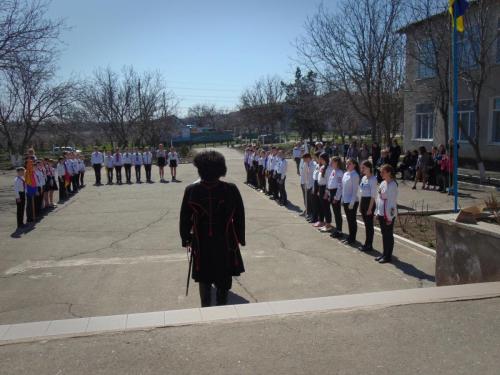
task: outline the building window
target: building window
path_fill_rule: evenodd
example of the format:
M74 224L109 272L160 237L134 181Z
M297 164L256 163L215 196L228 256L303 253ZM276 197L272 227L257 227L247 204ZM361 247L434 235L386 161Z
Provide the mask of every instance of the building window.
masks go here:
M420 104L416 106L416 114L415 131L414 138L424 140L432 140L434 133L434 106L431 104Z
M458 119L462 124L462 126L459 125L459 141L467 141L467 135L474 138L476 134L476 115L473 106L473 100L460 100L458 106Z
M418 58L418 64L417 73L418 79L422 79L435 77L436 75L435 67L436 63L436 57L432 40L428 39L421 42L417 45L419 57Z
M496 143L500 143L500 98L495 98L493 101L492 125L492 142Z
M468 29L467 29L462 33L458 33L458 38L457 42L458 48L458 57L460 64L460 70L466 70L475 68L478 64L478 60L480 57L480 28L477 26L472 26Z

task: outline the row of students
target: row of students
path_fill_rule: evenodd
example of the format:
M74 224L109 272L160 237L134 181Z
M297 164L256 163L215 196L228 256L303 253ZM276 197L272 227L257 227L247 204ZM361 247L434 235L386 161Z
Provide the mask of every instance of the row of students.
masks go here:
M337 156L330 159L327 153L317 152L313 157L308 152L303 155L299 170L305 208L302 214L313 226L323 232L330 232L332 238L343 238L342 242L351 245L356 244L357 226L357 217L358 207L364 222L366 234L364 245L359 248L363 251L373 251L374 219L378 220L383 235L383 255L374 259L381 263L391 262L394 243L393 229L397 211L398 187L394 177L394 168L389 164L385 164L379 169L383 180L379 186L377 179L373 174L373 164L369 161L363 161L360 168L356 159L347 159L345 170L341 158ZM348 226L348 236L343 235L342 207L343 207ZM335 219L335 227L332 226L332 219Z
M136 148L131 152L126 146L122 153L118 147L113 154L111 151L101 152L95 146L91 156L91 163L94 170L96 183L97 187L101 185L101 172L103 165L106 170L107 181L107 185L113 185L114 172L116 179L116 183L120 185L123 183L122 176L122 167L124 170L127 185L132 183L132 169L134 169L136 183L142 183L142 166L144 166L146 182L153 183L151 175L154 155L149 149L140 149ZM180 157L173 146L168 153L161 143L159 148L156 152L157 164L159 169L160 181L164 183L168 183L164 177L164 168L168 163L171 173L172 182L177 182L177 167L180 162Z
M280 206L286 206L288 203L286 188L286 180L288 169L288 162L285 157L284 150L273 146L270 150L258 149L252 146L245 149L244 160L244 165L247 173L245 183L253 187L269 196L271 200L275 200Z
M57 163L54 160L46 158L42 160L37 158L34 152L29 152L25 160L25 166L17 169L17 175L14 181L14 191L17 209L17 228L19 229L25 226L25 215L27 223L32 223L39 219L45 211L56 207L54 200L54 192L59 190L59 202L63 201L75 193L84 186L84 182L85 166L83 157L75 153L65 153L63 157L60 157Z

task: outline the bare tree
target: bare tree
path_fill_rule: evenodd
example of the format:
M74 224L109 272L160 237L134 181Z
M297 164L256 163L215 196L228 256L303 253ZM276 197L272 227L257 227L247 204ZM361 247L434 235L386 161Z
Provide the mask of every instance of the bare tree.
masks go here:
M240 110L243 114L248 122L252 124L258 128L261 134L264 130L274 135L276 126L283 118L283 103L285 91L280 78L276 75L259 79L253 86L245 90L241 96L240 101Z
M19 156L23 154L37 132L43 124L55 118L62 107L69 105L72 101L73 84L65 82L57 84L52 84L54 72L53 67L45 65L45 61L38 62L35 58L19 61L17 67L2 72L0 102L0 132L6 140L6 147L10 154L13 164L19 160Z
M192 106L188 110L187 118L186 120L192 124L198 127L209 126L214 126L216 119L220 114L220 112L215 105L203 104L197 104Z
M494 89L489 80L492 70L495 66L495 53L498 39L497 30L497 17L492 17L493 12L492 1L488 0L482 0L473 4L473 8L468 12L465 18L465 31L462 37L462 52L461 71L460 76L465 83L471 95L475 117L475 127L473 135L461 120L460 123L462 135L466 138L473 149L480 174L481 183L485 178L485 168L479 143L481 127L482 111L481 104L485 91Z
M378 125L390 116L382 113L393 108L385 105L386 97L390 92L384 84L387 78L393 79L391 66L387 64L395 55L394 50L399 47L399 36L395 33L401 22L402 0L363 0L355 1L343 0L337 13L332 13L321 5L315 15L306 22L306 35L297 41L297 49L305 64L317 73L319 77L331 86L346 93L354 109L371 124L371 133L374 140L378 139Z
M38 59L51 60L57 52L57 47L59 40L60 31L64 25L61 20L51 20L46 17L50 1L32 0L33 1L21 0L3 0L0 3L0 70L16 68L20 59L26 56L30 57L37 56Z

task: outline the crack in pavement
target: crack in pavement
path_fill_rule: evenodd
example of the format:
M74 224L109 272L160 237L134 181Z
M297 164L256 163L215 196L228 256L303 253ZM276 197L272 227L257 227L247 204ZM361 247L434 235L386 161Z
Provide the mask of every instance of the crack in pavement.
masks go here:
M171 211L167 209L160 217L156 219L144 226L133 231L128 233L125 237L112 241L109 245L93 250L89 251L85 251L77 253L67 256L56 258L54 258L58 261L73 258L81 255L94 254L104 250L112 248L119 243L131 238L134 235L149 228L153 225L159 222L165 218L168 214Z

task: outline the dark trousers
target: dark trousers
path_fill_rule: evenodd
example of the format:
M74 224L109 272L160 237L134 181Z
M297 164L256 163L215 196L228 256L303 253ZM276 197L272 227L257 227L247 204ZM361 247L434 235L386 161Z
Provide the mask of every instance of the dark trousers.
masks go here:
M391 260L394 246L394 236L393 232L395 219L392 220L390 224L387 224L385 218L382 216L377 216L379 222L382 235L383 243L383 255L386 259Z
M211 295L212 285L208 283L199 282L199 290L201 302L201 307L207 307L211 306ZM216 292L216 305L219 306L227 304L229 289L231 288L227 286L227 282L225 282L220 284L215 282Z
M313 189L311 188L305 190L307 205L306 203L307 208L306 211L307 217L313 218Z
M354 242L356 241L357 229L356 212L357 213L359 202L355 202L353 209L349 209L349 203L344 203L344 209L347 219L349 231L348 241L350 242Z
M337 189L330 189L330 202L332 206L333 215L335 219L336 230L339 232L342 232L342 225L343 223L341 209L341 201L339 200L335 202L334 199L337 192Z
M35 196L29 195L27 195L26 198L26 212L27 222L33 222L35 217L34 204Z
M129 183L131 182L131 164L124 164L126 178L126 182Z
M80 172L78 176L79 176L79 186L82 187L84 186L84 178L85 172Z
M268 178L267 176L268 184L268 195L274 195L273 192L274 187L273 184L274 180L271 172L268 172Z
M301 158L294 158L294 159L296 163L297 174L300 175L300 164Z
M95 174L95 180L97 185L100 185L101 183L101 168L102 168L101 164L94 164L93 167Z
M37 187L37 195L35 195L35 215L36 217L40 216L41 210L42 209L43 195L42 189L41 187Z
M106 167L107 177L107 182L108 184L112 184L113 180L113 170L112 166L111 168Z
M141 165L135 165L134 168L135 168L135 172L136 182L140 182L141 180Z
M371 248L373 243L374 231L374 211L373 213L375 207L372 207L372 211L370 215L367 214L371 199L371 197L361 197L360 208L360 212L362 216L365 226L365 231L366 237L364 246Z
M122 173L121 175L122 170L122 166L115 166L116 177L117 183L121 184L122 182Z
M26 197L24 192L20 192L19 195L19 200L16 200L17 212L17 226L18 228L24 225L24 216L26 200Z
M249 183L250 181L250 169L249 165L245 163L244 165L246 172L246 181L244 182Z
M320 185L319 188L319 196L320 204L321 208L320 211L323 216L323 220L322 221L320 217L320 221L326 222L327 224L331 224L332 220L332 217L330 208L330 204L329 200L324 198L326 191L326 186Z
M319 185L317 181L314 181L314 186L312 190L312 202L311 206L312 212L312 218L314 222L318 221L320 217L320 210L319 191Z
M279 185L279 202L282 204L286 204L287 202L287 195L285 183L286 181L286 176L282 178L281 178L278 183Z
M62 201L67 198L66 197L67 191L65 185L64 177L58 177L59 187L59 200Z
M149 182L151 182L151 173L152 165L150 164L144 164L145 171L146 175L146 180Z
M277 201L279 198L279 186L278 181L280 177L279 175L275 175L273 178L273 187L272 192L273 196Z
M79 185L78 187L79 179L79 174L75 174L71 176L72 189L73 193L76 193L78 191Z

